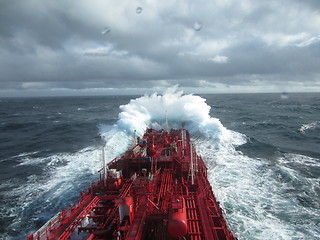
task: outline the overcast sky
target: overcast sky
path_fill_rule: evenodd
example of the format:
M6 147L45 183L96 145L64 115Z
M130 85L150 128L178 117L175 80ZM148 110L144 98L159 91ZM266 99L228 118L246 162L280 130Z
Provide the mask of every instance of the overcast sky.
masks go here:
M320 91L320 0L270 0L266 1L248 0L178 0L174 1L132 0L0 0L0 96L108 94L126 93L130 94L154 91L176 85L187 92L204 93L227 92L271 92Z

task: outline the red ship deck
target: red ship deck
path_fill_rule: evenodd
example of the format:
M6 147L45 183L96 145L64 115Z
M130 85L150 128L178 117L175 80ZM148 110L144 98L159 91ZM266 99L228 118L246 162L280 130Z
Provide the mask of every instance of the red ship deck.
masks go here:
M81 196L78 202L55 216L39 230L28 237L29 240L61 239L95 239L136 240L145 239L168 240L178 239L193 240L236 240L234 234L229 230L219 205L215 198L207 177L207 169L203 160L196 152L195 147L191 144L189 133L183 129L167 131L148 129L143 138L139 139L136 145L125 153L120 159L115 159L106 165L101 171L101 176L98 182L89 187Z

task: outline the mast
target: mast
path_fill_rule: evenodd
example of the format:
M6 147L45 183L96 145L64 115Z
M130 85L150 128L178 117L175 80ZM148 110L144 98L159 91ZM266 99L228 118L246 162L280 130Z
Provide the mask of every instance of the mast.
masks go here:
M166 109L165 116L165 128L167 129L164 129L168 132L169 132L169 128L168 119L168 113Z
M190 142L190 163L191 179L191 184L194 185L194 182L195 172L193 158L193 146Z
M102 152L102 161L103 167L102 165L103 171L103 182L106 187L107 173L107 168L105 158L105 147L103 147Z
M134 140L134 144L138 144L137 143L136 130L134 130L133 136Z

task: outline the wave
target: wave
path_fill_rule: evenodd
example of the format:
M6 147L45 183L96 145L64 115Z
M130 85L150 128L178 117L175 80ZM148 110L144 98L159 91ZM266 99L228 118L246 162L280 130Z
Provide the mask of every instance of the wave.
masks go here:
M316 122L307 123L309 124L304 124L300 127L299 131L304 134L306 133L306 131L314 130L315 129L319 127L319 123L320 123L319 121L314 121Z

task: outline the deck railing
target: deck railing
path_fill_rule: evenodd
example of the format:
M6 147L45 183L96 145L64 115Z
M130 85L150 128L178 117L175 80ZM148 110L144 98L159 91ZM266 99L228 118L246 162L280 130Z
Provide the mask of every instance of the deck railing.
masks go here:
M92 186L89 186L81 195L79 199L68 208L60 212L54 216L37 231L34 233L29 235L28 238L30 240L42 240L53 239L61 233L67 225L71 221L77 217L84 207L88 205L89 202L93 199L94 195Z

